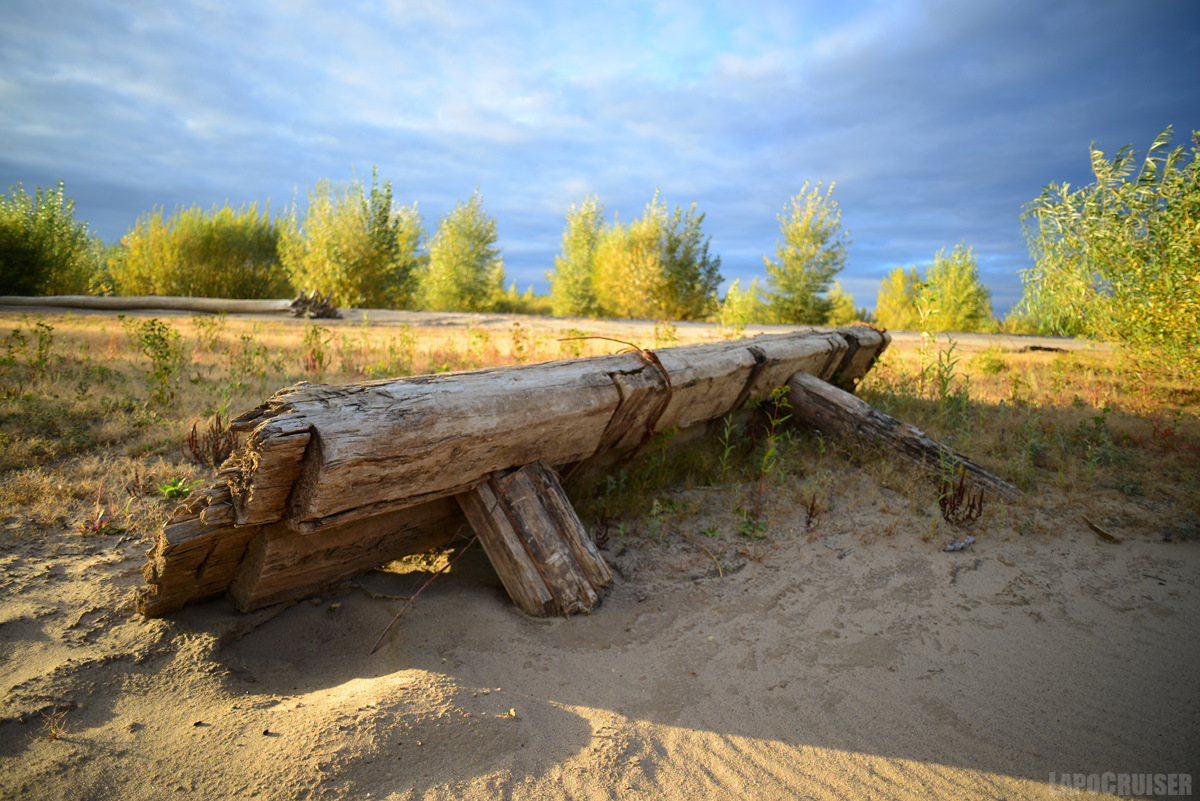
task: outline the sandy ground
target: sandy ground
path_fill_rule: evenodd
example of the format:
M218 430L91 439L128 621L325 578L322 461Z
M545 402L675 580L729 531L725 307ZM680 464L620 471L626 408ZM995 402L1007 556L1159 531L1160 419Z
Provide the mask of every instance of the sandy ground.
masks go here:
M841 498L814 537L775 509L771 541L728 554L719 577L712 559L684 537L609 539L603 551L619 575L592 616L550 621L530 620L512 606L477 546L423 593L372 657L369 648L427 573L372 572L319 599L240 616L224 600L189 608L166 620L144 620L132 611L144 541L48 534L5 539L0 564L0 797L33 799L276 798L490 799L495 798L1040 798L1053 796L1060 774L1149 773L1200 775L1200 546L1145 537L1108 545L1084 529L1003 540L981 531L970 549L948 554L909 531L868 544L856 533L876 519L887 500L866 486ZM691 489L679 500L698 509L678 529L703 543L702 529L731 520L723 493ZM63 709L57 739L50 715Z

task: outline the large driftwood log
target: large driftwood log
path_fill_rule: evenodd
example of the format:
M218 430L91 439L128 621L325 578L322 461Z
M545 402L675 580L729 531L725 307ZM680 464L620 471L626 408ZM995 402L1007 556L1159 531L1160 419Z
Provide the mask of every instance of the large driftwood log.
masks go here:
M231 589L239 609L303 597L331 583L392 559L447 544L465 521L453 497L468 491L495 472L541 460L556 468L589 465L614 453L631 453L653 433L699 427L764 396L800 370L853 387L888 344L887 336L865 325L832 331L797 333L657 350L658 364L639 353L337 386L300 385L283 390L232 423L247 436L213 483L183 506L158 535L145 574L149 586L138 603L143 614L160 615Z
M76 308L119 311L151 309L213 313L247 314L260 313L291 312L293 301L289 299L275 300L257 300L167 296L123 296L119 297L80 295L58 296L0 296L0 306L23 306Z
M875 408L860 398L806 373L797 373L787 383L793 421L839 437L856 437L873 441L911 462L938 470L949 465L956 473L961 470L978 486L1006 498L1021 497L1020 489L996 476L947 446L932 439L914 426L900 421Z
M851 346L841 332L783 335L659 350L661 369L639 353L339 386L300 385L278 393L262 406L232 421L235 428L253 433L227 465L238 526L284 521L295 531L309 533L462 492L490 473L542 459L554 467L589 459L609 450L629 450L645 440L648 433L687 427L721 417L754 397L763 397L800 369L826 379L838 374L850 387L870 366L863 353L877 354L887 345L884 336L866 326L852 329L854 340L874 341L857 347L850 362L843 360Z

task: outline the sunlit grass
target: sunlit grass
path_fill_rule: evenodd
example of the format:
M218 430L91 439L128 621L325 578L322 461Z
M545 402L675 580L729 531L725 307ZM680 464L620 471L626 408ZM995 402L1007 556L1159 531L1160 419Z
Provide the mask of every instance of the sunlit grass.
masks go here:
M179 369L158 387L152 378L153 358L137 341L138 319L94 314L37 316L4 313L0 320L0 495L6 530L151 533L177 503L163 487L184 487L213 475L212 469L187 458L184 442L193 425L234 416L296 381L348 382L594 355L620 350L625 346L572 329L451 327L426 328L285 319L232 319L208 315L165 315L160 318L179 338L183 355ZM1103 518L1112 525L1153 535L1195 536L1200 507L1200 383L1160 374L1109 350L1022 353L1001 346L970 352L942 347L892 347L858 389L875 406L924 430L1025 491L1023 503L990 503L979 526L1004 535L1053 530L1062 514ZM784 531L813 537L839 519L870 541L908 530L927 540L949 534L938 520L939 479L867 444L832 441L812 432L766 426L767 410L713 423L706 435L680 446L670 434L660 435L640 459L572 482L568 487L582 515L596 530L661 537L681 529L689 516L719 512L727 522L716 526L728 550L769 547L761 541ZM849 493L891 522L856 523ZM673 328L663 326L639 345L687 344ZM692 337L721 339L716 329Z
M146 533L161 523L173 504L157 488L210 475L212 470L185 458L183 443L192 427L218 417L224 420L258 404L278 389L303 381L339 383L596 355L621 349L623 345L600 339L559 340L588 334L577 329L536 330L518 323L501 330L444 326L430 329L327 321L233 319L214 315L162 315L158 318L92 314L40 315L1 313L0 318L0 498L10 530L84 530L100 508L122 528ZM155 358L136 337L148 319L159 319L178 336L183 358L166 378L154 378Z

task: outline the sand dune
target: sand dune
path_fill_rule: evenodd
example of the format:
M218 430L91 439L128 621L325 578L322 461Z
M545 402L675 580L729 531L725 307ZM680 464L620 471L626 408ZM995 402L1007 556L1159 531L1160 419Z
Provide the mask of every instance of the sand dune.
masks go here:
M720 578L711 559L682 537L610 539L603 551L620 575L591 617L544 621L526 618L509 602L481 552L471 553L424 592L373 657L369 647L425 575L373 572L318 600L239 616L223 600L190 608L166 620L144 620L132 612L143 541L35 533L7 541L0 562L0 796L16 798L200 798L585 799L672 798L1045 798L1056 794L1051 775L1119 773L1200 774L1200 548L1134 537L1121 545L1102 543L1081 525L1064 520L1055 535L1001 538L976 530L977 543L959 553L945 553L910 529L871 543L857 533L877 522L874 502L848 494L814 539L790 523L786 509L773 509L771 539L730 554ZM715 497L684 525L693 536L728 517ZM65 734L52 740L43 712L62 705Z

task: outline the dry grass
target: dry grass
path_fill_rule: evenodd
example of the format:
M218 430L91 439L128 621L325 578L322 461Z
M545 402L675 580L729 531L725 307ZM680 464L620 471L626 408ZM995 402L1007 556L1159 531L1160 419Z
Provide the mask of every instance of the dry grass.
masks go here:
M287 319L254 320L205 315L162 314L158 317L179 336L184 361L164 398L154 399L155 383L146 375L155 365L117 314L29 315L3 311L0 315L0 452L0 496L6 530L18 532L68 530L87 534L149 532L159 525L177 501L163 497L163 487L206 478L213 470L186 458L184 442L194 425L205 430L215 416L225 419L257 404L276 390L303 380L339 383L402 375L442 372L614 352L623 346L601 340L557 340L589 333L572 329L534 331L519 323L502 331L444 326L426 329ZM128 317L139 324L148 317Z
M589 333L570 329L536 331L519 324L502 331L444 326L430 329L284 319L253 320L194 315L160 316L180 337L184 364L166 399L156 402L147 372L153 364L118 316L93 314L34 316L0 312L0 330L14 332L0 339L0 498L9 532L151 533L175 504L162 489L206 478L213 468L186 459L183 444L191 428L250 408L280 388L304 379L334 383L611 353L623 346L603 339L557 340ZM948 443L1027 492L1024 503L987 503L977 527L1004 535L1053 530L1063 515L1088 515L1124 530L1143 530L1153 537L1200 537L1200 382L1156 374L1109 351L1021 353L996 347L973 352L893 346L859 390L871 403ZM671 450L666 436L639 461L570 489L581 511L604 534L662 537L699 510L689 490L719 485L727 552L757 540L763 528L745 523L760 502L759 516L800 536L816 537L831 520L841 520L868 542L908 531L928 541L948 534L937 507L943 480L865 445L831 441L807 431L770 432L759 418ZM677 332L663 326L646 346L676 344ZM857 510L846 503L851 494L876 515L855 524ZM772 441L778 452L763 475L764 451ZM721 339L716 329L694 338ZM716 560L723 548L711 545Z

